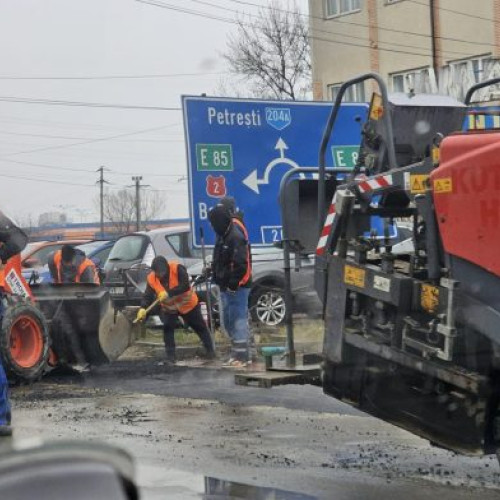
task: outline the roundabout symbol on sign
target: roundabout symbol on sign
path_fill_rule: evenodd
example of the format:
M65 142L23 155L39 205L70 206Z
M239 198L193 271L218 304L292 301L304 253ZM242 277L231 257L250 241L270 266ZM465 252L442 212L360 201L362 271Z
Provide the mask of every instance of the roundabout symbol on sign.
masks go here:
M257 194L260 194L260 185L265 185L269 184L269 178L272 170L276 165L283 164L289 165L291 168L295 169L299 168L299 165L291 159L285 157L285 150L289 148L280 136L274 148L280 152L280 156L272 160L266 167L263 177L259 179L257 169L253 170L242 182L246 186Z

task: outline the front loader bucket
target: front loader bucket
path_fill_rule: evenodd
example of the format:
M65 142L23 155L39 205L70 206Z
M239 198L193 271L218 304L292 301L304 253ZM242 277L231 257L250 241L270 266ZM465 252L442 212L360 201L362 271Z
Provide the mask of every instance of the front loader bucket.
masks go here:
M60 362L67 364L83 364L98 365L112 361L122 354L131 343L132 337L132 325L122 313L115 312L112 306L110 295L106 288L92 284L32 285L33 295L50 326L51 347Z

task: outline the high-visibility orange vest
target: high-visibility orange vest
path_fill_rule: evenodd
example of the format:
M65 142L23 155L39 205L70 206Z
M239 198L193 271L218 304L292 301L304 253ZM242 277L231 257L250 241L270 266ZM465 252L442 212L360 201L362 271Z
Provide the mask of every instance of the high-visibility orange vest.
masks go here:
M187 291L174 297L170 297L161 303L161 306L169 312L178 312L181 314L187 314L197 306L198 302L198 296L191 288ZM169 261L169 289L173 289L179 285L178 272L179 263L174 261ZM160 292L167 291L153 271L147 276L147 282L156 293L158 295Z
M239 218L235 217L233 217L232 220L235 225L239 227L239 228L242 232L246 240L248 241L248 232L245 225L244 224Z
M93 271L93 282L96 284L101 284L94 264L89 258L85 258L78 268L75 277L74 283L80 283L81 276L88 267L91 267ZM54 279L55 283L62 283L62 251L58 250L54 255L54 263L57 271L57 275Z
M250 252L250 248L248 244L248 232L245 225L239 218L233 217L232 220L235 225L241 230L244 236L247 243L247 268L245 274L239 283L239 286L243 286L248 283L251 276L251 269Z
M5 288L5 271L2 267L2 269L0 269L0 288Z

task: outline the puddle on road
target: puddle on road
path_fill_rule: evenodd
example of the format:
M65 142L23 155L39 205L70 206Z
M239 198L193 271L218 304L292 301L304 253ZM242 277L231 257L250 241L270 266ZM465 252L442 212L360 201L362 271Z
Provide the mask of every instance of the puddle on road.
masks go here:
M206 500L231 499L277 500L316 500L317 497L290 491L251 485L233 482L209 477L205 477L205 491L202 497Z
M170 500L182 499L225 500L317 500L317 497L296 492L268 487L251 485L212 477L207 477L197 474L173 469L167 470L157 466L147 466L139 467L138 481L141 492L141 500L156 500L168 498Z

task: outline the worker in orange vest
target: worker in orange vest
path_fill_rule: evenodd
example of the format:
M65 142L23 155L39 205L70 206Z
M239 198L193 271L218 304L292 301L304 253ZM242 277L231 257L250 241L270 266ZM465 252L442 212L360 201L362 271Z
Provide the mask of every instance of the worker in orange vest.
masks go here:
M140 309L137 314L137 321L143 321L147 315L146 308L150 306L156 299L160 299L160 317L163 323L164 338L167 362L173 364L176 360L176 350L174 334L178 321L179 314L185 323L193 329L200 339L205 349L205 359L215 359L215 351L209 331L202 315L198 297L191 287L188 274L185 267L176 261L168 261L162 256L158 256L153 259L151 267L152 271L147 278L147 286Z
M5 275L4 266L10 258L20 253L25 247L28 241L27 235L9 218L4 213L0 211L0 325L2 324L4 313L4 303L3 299L5 287ZM9 436L12 434L11 421L11 412L8 394L8 382L0 357L0 436Z
M54 283L89 283L100 284L98 273L96 267L92 261L85 256L84 252L75 248L71 245L66 244L60 249L49 256L48 263L49 269Z

